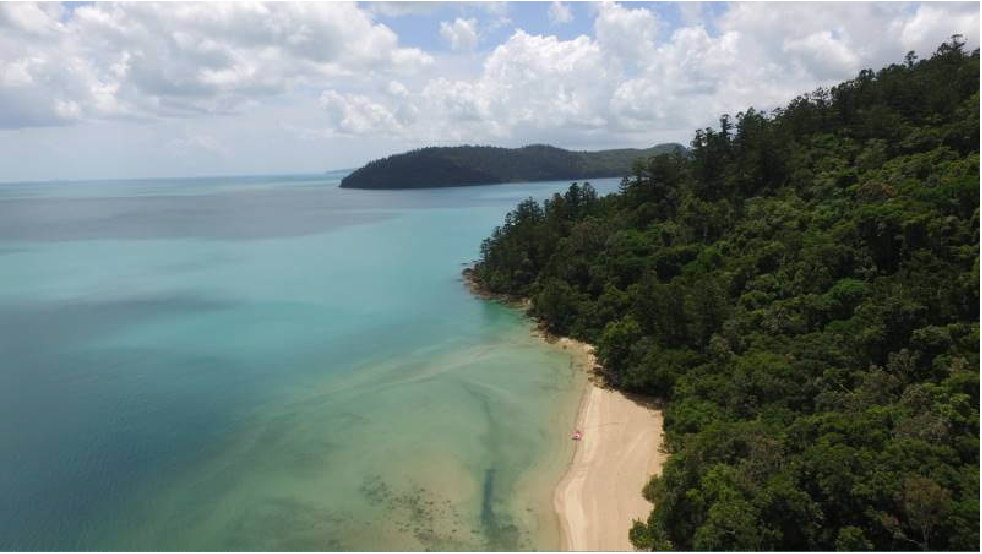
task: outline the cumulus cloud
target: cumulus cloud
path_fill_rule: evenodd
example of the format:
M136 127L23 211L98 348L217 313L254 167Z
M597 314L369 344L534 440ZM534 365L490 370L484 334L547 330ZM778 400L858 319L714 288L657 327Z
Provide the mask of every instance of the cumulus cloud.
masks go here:
M387 86L387 92L391 95L395 97L404 98L409 95L409 91L405 85L397 81L390 81Z
M484 1L468 2L464 2L463 4L474 6L490 14L501 16L509 12L509 3L505 1L499 1L495 0L491 1L483 0Z
M641 59L649 55L654 46L655 35L658 29L659 23L657 16L646 8L630 9L612 2L604 2L599 10L594 24L595 34L598 41L613 55L629 61Z
M383 135L401 135L425 142L473 142L475 138L504 140L516 137L534 137L560 129L600 130L607 124L604 114L610 82L600 45L586 36L564 41L553 36L533 35L519 29L485 59L481 77L471 80L436 77L415 92L402 85L390 86L388 92L373 99L329 91L321 99L339 130L353 134L377 132Z
M481 136L505 138L518 134L531 136L544 129L602 127L606 121L597 115L605 100L603 92L607 73L599 46L585 35L565 42L552 36L532 35L518 29L505 43L498 46L486 59L481 77L473 81L453 81L443 78L434 80L422 90L423 109L430 113L441 114L438 118L421 118L429 123L428 136Z
M856 71L859 66L860 58L843 40L835 38L832 31L826 30L812 33L805 37L784 39L782 50L786 53L795 56L807 66L808 70L816 76L823 79L833 79L838 76Z
M0 5L0 127L14 127L67 124L83 118L180 116L234 112L244 105L303 86L316 86L338 78L357 79L366 74L412 72L432 62L432 57L418 49L400 47L395 33L352 4L303 3L246 4L242 3L96 4L75 7L69 16L60 6L6 3Z
M572 20L572 13L569 6L558 0L554 0L550 5L548 11L548 17L551 24L556 25L567 23Z
M980 24L980 12L978 4L967 2L935 3L921 5L913 17L903 21L900 40L906 50L912 50L920 52L925 55L938 46L938 37L945 37L958 33L966 34L971 42L974 38L973 45L978 46L978 31Z
M464 19L459 17L453 22L441 22L440 27L440 34L454 52L462 50L466 51L473 50L477 45L478 41L477 20L474 18Z
M396 115L386 106L360 94L342 94L332 89L324 91L321 96L320 101L335 128L345 133L356 135L380 135L384 136L401 133L402 123Z
M686 140L694 128L712 123L720 115L753 107L770 110L798 95L854 76L861 69L898 61L916 43L924 56L955 29L967 31L971 48L978 44L978 9L961 6L874 4L735 4L708 25L702 8L688 12L687 23L670 31L651 9L605 2L594 7L593 35L564 40L554 36L530 34L520 28L485 57L480 75L467 79L438 76L414 91L384 100L392 113L409 105L419 115L401 131L419 141L544 140L565 144L580 140L644 143L668 138Z
M682 22L673 28L647 7L607 2L593 5L591 34L565 38L518 29L480 58L472 53L481 38L476 17L466 17L468 10L490 10L489 20L506 21L507 4L462 6L464 16L440 23L440 35L457 54L432 54L400 45L397 34L372 16L402 10L429 10L431 6L403 7L343 4L96 4L66 8L59 4L0 4L0 128L66 125L102 118L145 120L163 117L192 118L204 114L238 113L273 104L272 99L304 93L314 112L304 128L324 122L323 136L393 137L411 145L435 142L552 142L560 144L644 144L666 139L687 140L694 128L711 123L722 113L776 107L799 94L852 77L861 69L898 61L912 48L924 57L954 32L966 33L970 49L978 46L979 12L977 4L821 3L731 4L716 17L701 7L681 6ZM555 1L547 12L554 25L566 20L570 7Z

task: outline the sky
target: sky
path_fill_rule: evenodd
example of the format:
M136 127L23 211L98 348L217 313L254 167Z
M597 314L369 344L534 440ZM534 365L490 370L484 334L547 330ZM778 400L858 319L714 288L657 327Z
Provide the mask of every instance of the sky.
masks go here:
M748 108L773 109L801 94L854 77L860 70L900 62L910 49L925 58L954 33L964 34L969 50L979 47L980 3L901 2L849 3L586 2L130 3L5 3L0 4L0 181L161 177L204 175L303 173L357 167L372 159L423 146L477 144L511 147L540 142L573 149L649 146L663 141L688 143L696 129Z

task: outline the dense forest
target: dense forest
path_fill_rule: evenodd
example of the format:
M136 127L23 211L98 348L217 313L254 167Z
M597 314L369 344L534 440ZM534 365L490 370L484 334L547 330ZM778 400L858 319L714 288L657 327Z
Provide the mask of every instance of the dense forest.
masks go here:
M642 492L655 506L648 520L635 522L629 538L641 550L979 550L979 450L979 51L968 52L958 34L925 60L910 52L904 61L796 99L768 114L750 108L694 135L689 152L657 155L636 163L618 193L600 198L587 183L540 203L524 200L483 244L473 275L490 292L532 299L531 312L555 332L594 343L607 380L621 389L663 396L668 463Z
M661 144L648 149L616 149L591 152L567 150L546 145L531 145L514 149L484 146L434 147L415 150L370 162L343 179L340 186L348 188L385 189L419 188L495 184L513 182L610 177L623 177L630 173L633 162L637 159L672 151L681 146L676 144Z

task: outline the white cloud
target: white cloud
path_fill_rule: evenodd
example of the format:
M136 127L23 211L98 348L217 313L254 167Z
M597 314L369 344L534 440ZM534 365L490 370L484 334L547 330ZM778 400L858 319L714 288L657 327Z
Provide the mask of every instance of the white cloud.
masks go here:
M631 58L636 66L627 68L623 81L612 94L610 105L612 125L626 131L642 133L652 129L687 129L685 136L691 136L691 129L713 122L722 113L735 113L751 106L764 110L776 107L798 95L854 77L859 70L868 67L879 68L888 63L900 61L916 34L911 29L933 29L918 48L923 57L950 35L949 28L967 28L970 48L978 45L978 8L937 4L916 6L885 3L816 4L796 3L735 3L714 22L719 34L712 35L693 13L689 19L692 24L675 29L669 38L653 48L637 48ZM607 5L599 8L596 23L598 37L632 36L622 11ZM645 24L632 34L646 44L651 24ZM620 20L622 31L601 34L603 24L610 26ZM611 51L624 51L628 47L623 45ZM939 17L936 12L945 13L949 18Z
M6 3L0 11L0 25L25 33L41 36L48 36L52 33L58 31L61 26L59 20L65 9L58 3L42 3L38 4L27 2Z
M473 50L477 45L478 41L477 20L474 18L464 19L459 17L453 22L440 22L440 34L448 44L455 51L466 51Z
M593 4L591 34L566 39L524 30L520 11L506 14L508 4L454 4L460 16L442 24L440 33L455 52L429 53L400 44L399 36L373 16L397 9L380 5L326 4L98 4L65 7L60 4L0 3L0 169L13 163L28 150L20 144L59 144L57 156L73 150L86 129L112 129L113 137L140 135L148 151L209 150L208 136L230 151L241 152L248 136L262 136L248 145L257 153L283 145L331 141L332 149L317 149L316 160L326 159L325 151L346 152L348 166L378 155L379 144L393 151L423 144L548 142L568 146L643 145L665 140L687 141L695 128L713 123L720 114L777 107L797 95L853 77L858 70L898 62L913 48L924 59L955 31L965 33L969 50L979 45L978 4L836 3L734 3L716 17L704 7L679 6L683 24L672 29L650 8L610 3ZM483 53L478 18L491 30L496 23L517 25L505 40ZM299 159L285 145L274 159ZM402 8L425 17L431 5ZM105 138L98 144L129 145L123 138ZM441 16L432 14L426 24L435 27ZM142 132L168 125L166 133Z
M397 81L390 81L387 86L387 91L391 96L395 97L404 98L409 95L409 91L406 86L401 83Z
M412 15L427 15L446 8L453 8L462 13L480 11L491 15L502 16L509 11L509 3L502 1L454 1L450 2L440 1L382 1L372 0L362 3L365 9L372 13L394 18Z
M852 78L859 69L901 60L906 43L919 40L934 44L947 38L951 26L932 6L910 7L873 4L849 5L735 4L714 22L718 33L711 34L700 21L704 9L690 11L690 24L663 34L664 23L651 10L607 2L595 6L594 37L582 36L568 40L519 30L485 57L481 74L469 79L435 77L415 92L391 100L390 112L410 104L420 115L401 131L419 141L542 140L564 144L579 140L642 144L670 136L685 142L695 128L714 122L721 113L735 113L751 106L768 110L816 87ZM954 14L970 24L979 14L962 8ZM447 41L453 38L447 23ZM869 29L881 30L872 36Z
M567 23L572 20L572 13L569 6L558 0L554 0L550 5L548 11L548 17L551 24L556 25Z
M830 30L816 32L802 38L784 39L783 50L790 55L797 55L807 66L816 77L833 79L844 74L854 73L860 69L860 57L840 39L836 39Z
M322 93L320 100L332 123L341 132L356 135L390 135L399 134L402 129L402 124L395 114L387 107L370 99L366 96L358 94L341 94L334 90L327 90Z
M596 42L584 36L564 41L552 36L530 35L519 29L506 43L497 47L485 62L481 83L491 94L489 99L499 106L497 122L510 126L529 125L536 127L573 125L580 126L602 125L593 112L602 102L603 96L600 92L607 74L600 48Z
M658 17L646 8L629 9L612 2L604 2L600 7L594 25L597 40L609 51L614 55L622 58L629 62L649 55L653 48L655 38L659 25Z
M258 100L304 86L318 86L339 78L358 80L367 75L415 71L433 61L431 56L417 49L399 47L397 36L388 27L373 22L369 15L350 4L246 4L232 3L210 4L96 4L76 7L68 19L62 11L47 5L5 3L0 6L0 127L67 124L83 118L185 116L207 113L229 113Z
M901 33L901 42L906 50L915 50L924 58L938 46L939 37L948 37L957 33L966 34L970 39L975 38L973 44L978 45L978 32L980 25L980 12L978 4L965 2L957 3L942 3L921 5L914 17L904 22Z
M490 14L501 16L509 12L509 3L505 1L493 1L481 0L483 1L463 2L462 4L476 7Z

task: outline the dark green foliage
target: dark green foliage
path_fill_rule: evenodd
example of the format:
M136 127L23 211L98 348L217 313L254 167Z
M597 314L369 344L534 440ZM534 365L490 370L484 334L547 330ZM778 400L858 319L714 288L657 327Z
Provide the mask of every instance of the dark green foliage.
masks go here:
M663 144L646 149L617 149L592 152L567 150L546 145L533 145L513 149L483 146L433 147L416 150L373 161L344 178L341 186L347 188L392 189L492 184L525 181L536 181L581 178L622 177L629 173L633 160L671 151L680 145Z
M929 58L862 73L852 81L802 97L770 115L751 110L721 120L720 130L698 130L689 155L663 154L636 163L619 194L598 198L578 186L540 206L530 200L522 204L483 245L475 276L493 292L533 298L532 311L555 331L595 343L609 380L622 388L666 397L665 422L670 461L643 492L656 506L648 520L635 522L629 537L638 548L693 550L979 550L979 52L965 52L957 35Z

